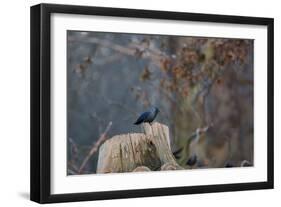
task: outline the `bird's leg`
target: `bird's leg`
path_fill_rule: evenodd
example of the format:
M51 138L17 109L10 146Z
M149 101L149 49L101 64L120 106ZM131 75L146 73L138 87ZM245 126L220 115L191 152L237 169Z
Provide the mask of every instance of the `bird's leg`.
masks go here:
M143 124L139 125L141 126L141 132L144 133L145 132L144 125Z

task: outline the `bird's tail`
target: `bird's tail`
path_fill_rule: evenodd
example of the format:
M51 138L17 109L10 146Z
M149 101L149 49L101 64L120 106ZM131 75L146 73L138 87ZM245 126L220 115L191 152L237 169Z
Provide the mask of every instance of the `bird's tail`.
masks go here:
M138 120L134 123L134 125L138 125L142 123L142 121Z

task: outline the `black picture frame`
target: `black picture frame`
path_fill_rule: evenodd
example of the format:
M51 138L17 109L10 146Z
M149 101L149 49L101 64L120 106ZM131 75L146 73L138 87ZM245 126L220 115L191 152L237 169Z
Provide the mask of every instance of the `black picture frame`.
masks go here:
M40 4L31 7L31 35L30 39L31 45L31 126L31 150L30 155L31 159L30 190L30 199L35 202L44 203L79 201L110 199L128 198L152 196L160 196L186 194L249 190L262 189L272 189L274 185L274 149L273 145L274 119L274 107L273 103L274 89L273 53L274 35L274 20L269 18L205 14L144 10L81 6L46 4ZM52 13L59 13L123 17L144 18L155 19L176 20L200 22L215 23L225 23L255 25L262 25L267 26L267 42L268 40L267 57L268 61L267 66L268 83L267 88L268 95L267 99L268 107L268 116L267 125L268 129L267 140L267 181L263 182L256 182L232 184L205 185L201 186L176 187L132 190L97 192L91 192L67 194L50 194L50 171L51 167L50 156L51 142L50 144L51 116L50 110L51 104L51 77L50 62L51 54L50 36L51 28L50 17Z

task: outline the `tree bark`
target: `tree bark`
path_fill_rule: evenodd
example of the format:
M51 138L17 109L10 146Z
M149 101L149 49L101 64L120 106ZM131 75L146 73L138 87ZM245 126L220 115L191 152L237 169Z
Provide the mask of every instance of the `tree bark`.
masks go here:
M146 171L169 170L184 169L178 165L174 158L170 147L169 130L167 126L156 122L151 125L146 123L143 124L144 133L132 133L120 135L117 135L108 140L100 147L99 151L99 155L97 169L97 173L110 173Z

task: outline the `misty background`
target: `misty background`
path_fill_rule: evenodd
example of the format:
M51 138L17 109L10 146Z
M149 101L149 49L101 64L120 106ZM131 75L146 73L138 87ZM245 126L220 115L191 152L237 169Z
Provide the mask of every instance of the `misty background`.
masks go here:
M78 170L98 139L104 134L107 139L115 135L136 132L141 132L141 127L133 124L140 114L153 106L157 106L161 111L155 121L169 125L172 151L182 150L176 161L182 166L188 169L186 161L192 154L196 154L201 162L200 167L208 168L217 167L224 167L228 164L239 166L244 159L254 165L253 150L253 45L254 40L215 38L147 35L76 31L67 31L67 118L68 174L76 174L95 173L98 155L98 151L92 154L83 171ZM200 142L194 146L190 146L190 139L197 130L208 126L208 131L201 134Z

